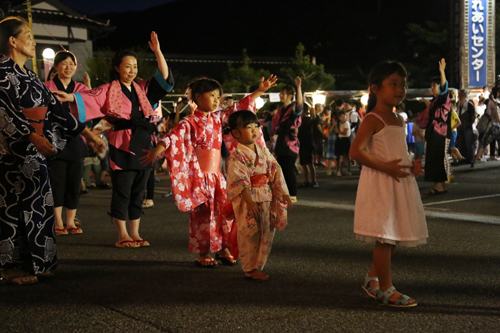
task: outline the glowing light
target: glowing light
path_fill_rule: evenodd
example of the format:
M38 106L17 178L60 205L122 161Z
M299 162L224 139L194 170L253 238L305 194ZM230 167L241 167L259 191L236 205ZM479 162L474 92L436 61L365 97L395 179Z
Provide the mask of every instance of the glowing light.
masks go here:
M259 97L255 100L256 108L258 109L262 108L266 102L265 100L260 97Z
M43 58L48 59L54 59L55 55L55 54L54 50L50 48L46 48L43 52L42 54Z
M360 100L362 104L366 106L368 102L369 94L366 94L362 96Z
M324 105L326 101L326 95L323 93L316 91L313 96L313 105L320 104Z

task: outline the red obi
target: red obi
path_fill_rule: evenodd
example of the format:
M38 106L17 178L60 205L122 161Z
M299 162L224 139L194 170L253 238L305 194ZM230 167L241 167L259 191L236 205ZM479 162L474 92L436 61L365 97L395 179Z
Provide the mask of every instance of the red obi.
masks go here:
M266 174L261 174L250 177L250 179L252 184L252 188L257 188L262 187L268 184L269 183L269 179Z
M35 130L38 135L42 136L43 134L44 121L47 111L48 107L36 107L38 108L22 109L23 114L26 118L30 124Z
M210 150L195 148L195 150L200 168L203 173L218 173L220 170L221 150Z

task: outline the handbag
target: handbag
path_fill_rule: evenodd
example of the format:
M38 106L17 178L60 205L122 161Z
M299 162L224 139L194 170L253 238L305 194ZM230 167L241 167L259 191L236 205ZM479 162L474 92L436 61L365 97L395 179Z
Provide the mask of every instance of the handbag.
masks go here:
M480 117L480 118L477 125L476 126L477 130L481 133L483 133L487 132L488 129L491 122L491 120L490 116L485 113Z

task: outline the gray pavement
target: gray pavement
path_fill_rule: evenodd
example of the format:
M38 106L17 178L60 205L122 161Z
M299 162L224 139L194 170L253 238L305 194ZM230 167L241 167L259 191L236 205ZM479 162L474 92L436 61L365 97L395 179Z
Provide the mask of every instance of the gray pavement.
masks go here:
M372 245L356 242L352 233L353 211L358 174L357 169L351 177L326 177L324 169L318 169L319 189L300 189L299 202L290 214L289 225L284 231L278 231L266 270L271 278L264 282L245 281L240 267L197 268L192 262L196 257L188 252L188 214L179 212L171 199L160 197L168 188L165 176L160 176L154 208L146 211L141 228L142 236L152 243L151 248L129 249L115 249L116 232L107 214L111 190L94 190L82 199L78 215L83 221L84 234L59 237L58 244L60 263L55 277L32 286L18 287L0 286L0 332L308 332L498 332L500 325L500 225L477 222L478 217L500 217L500 173L500 161L477 165L472 171L467 165L455 168L456 182L449 185L449 193L441 196L422 196L427 212L441 212L442 218L428 217L430 238L427 245L410 249L398 249L393 259L394 281L396 288L420 301L414 309L397 309L378 306L360 287L371 261ZM433 185L418 180L423 194ZM314 207L315 203L326 203L324 208ZM452 214L459 214L462 220L453 219Z

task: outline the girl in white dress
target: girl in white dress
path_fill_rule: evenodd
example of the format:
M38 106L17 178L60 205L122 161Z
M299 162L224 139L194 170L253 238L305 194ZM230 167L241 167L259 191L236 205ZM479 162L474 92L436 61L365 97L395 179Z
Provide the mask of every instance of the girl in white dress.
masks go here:
M362 123L350 149L350 157L363 165L358 187L355 212L354 229L357 239L375 243L372 268L364 280L363 289L380 304L401 307L412 307L418 305L415 300L396 291L392 283L391 274L391 257L396 245L410 247L425 243L428 236L426 221L418 187L415 178L422 173L421 160L412 161L407 152L404 120L392 109L404 100L407 87L407 73L402 64L395 62L386 62L377 65L372 69L369 80L370 92L367 115Z

